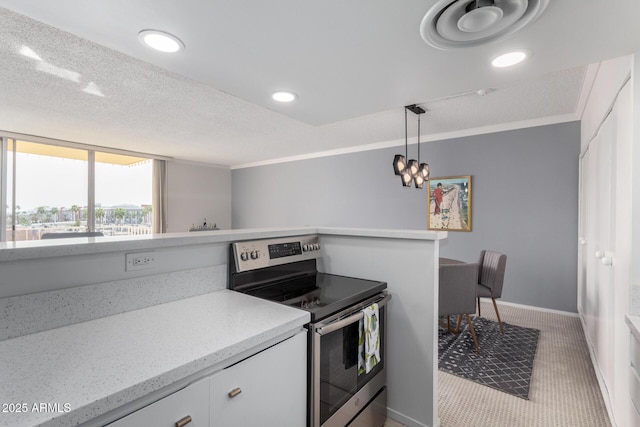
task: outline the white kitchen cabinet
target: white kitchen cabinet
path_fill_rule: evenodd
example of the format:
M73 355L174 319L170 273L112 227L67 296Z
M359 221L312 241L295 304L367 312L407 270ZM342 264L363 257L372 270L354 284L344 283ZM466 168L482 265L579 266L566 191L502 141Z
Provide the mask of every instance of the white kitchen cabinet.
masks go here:
M210 387L209 378L205 378L135 412L107 426L110 427L138 427L143 426L166 427L206 427L210 426L209 397Z
M267 426L290 427L298 427L306 425L306 402L307 394L306 363L307 339L304 331L289 339L225 369L211 377L210 402L211 427L262 427Z
M306 425L307 380L306 376L307 344L307 335L305 330L290 338L186 387L108 425L108 427L138 427L143 426L166 427L256 427L260 426L297 427Z

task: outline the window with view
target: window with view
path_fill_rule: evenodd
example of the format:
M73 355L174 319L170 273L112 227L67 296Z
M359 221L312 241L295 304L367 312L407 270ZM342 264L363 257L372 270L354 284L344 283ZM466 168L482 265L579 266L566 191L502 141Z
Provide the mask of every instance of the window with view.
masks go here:
M4 180L6 206L2 220L7 241L40 240L45 234L96 231L108 236L152 233L152 160L147 158L12 139L5 139L5 151L4 170L0 177Z
M152 161L148 159L100 152L96 152L95 159L95 230L108 235L152 234Z

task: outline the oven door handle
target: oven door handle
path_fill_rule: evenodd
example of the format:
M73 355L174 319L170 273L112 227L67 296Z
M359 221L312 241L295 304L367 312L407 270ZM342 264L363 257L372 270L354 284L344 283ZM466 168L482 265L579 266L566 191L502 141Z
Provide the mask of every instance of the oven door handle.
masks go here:
M315 328L315 332L319 335L325 335L335 331L343 328L362 319L364 315L362 311L358 311L358 312L346 318L335 321L326 325L320 324ZM377 302L379 308L385 306L387 302L391 299L391 295L386 295L384 298Z

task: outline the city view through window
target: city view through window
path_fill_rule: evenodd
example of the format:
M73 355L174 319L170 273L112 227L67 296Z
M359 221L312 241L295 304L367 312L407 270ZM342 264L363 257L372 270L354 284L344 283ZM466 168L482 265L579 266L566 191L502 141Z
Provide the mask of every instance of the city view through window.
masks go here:
M95 186L94 229L89 231L88 210L89 179L88 175L89 155L87 150L55 146L19 141L15 144L9 140L9 161L7 167L7 182L6 235L8 241L39 240L45 233L98 231L108 236L152 233L152 160L118 154L95 152ZM15 169L15 194L13 190L13 150L16 154ZM15 197L15 221L13 202Z

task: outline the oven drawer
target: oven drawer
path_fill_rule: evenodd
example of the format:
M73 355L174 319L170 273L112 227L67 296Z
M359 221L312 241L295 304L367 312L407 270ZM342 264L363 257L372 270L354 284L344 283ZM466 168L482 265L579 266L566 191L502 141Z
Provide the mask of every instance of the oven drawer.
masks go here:
M352 422L348 424L348 427L381 427L386 423L387 405L387 390L385 386L375 398Z

